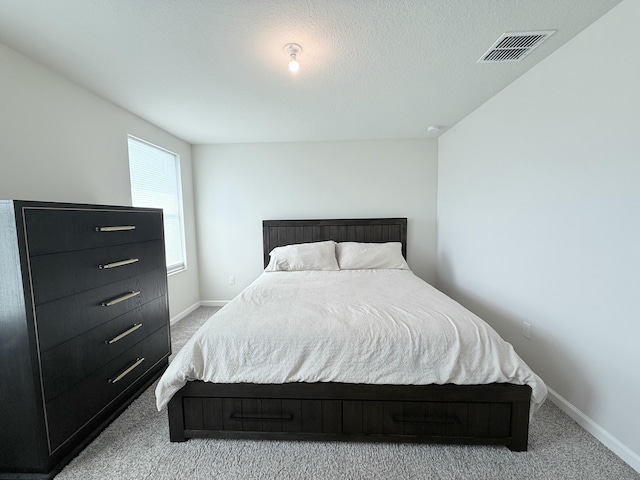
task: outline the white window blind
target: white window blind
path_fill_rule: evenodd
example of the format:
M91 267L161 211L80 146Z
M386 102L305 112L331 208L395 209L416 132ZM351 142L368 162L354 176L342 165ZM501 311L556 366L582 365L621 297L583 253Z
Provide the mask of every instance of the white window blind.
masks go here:
M186 268L182 206L180 183L180 171L179 156L171 152L133 137L129 136L128 141L130 177L131 185L132 205L136 207L159 208L163 210L167 272L170 274Z

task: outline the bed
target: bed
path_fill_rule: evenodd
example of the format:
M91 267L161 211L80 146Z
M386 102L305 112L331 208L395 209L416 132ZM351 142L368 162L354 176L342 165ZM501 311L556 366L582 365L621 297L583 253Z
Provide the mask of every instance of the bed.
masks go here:
M546 386L487 324L401 266L397 268L308 271L267 272L209 320L176 356L155 389L158 409L167 406L171 442L178 442L193 438L212 438L439 443L490 445L503 445L514 451L527 451L529 422L534 410L545 400ZM397 243L404 261L407 245L407 218L400 218L334 220L271 220L263 222L263 251L265 268L271 269L269 252L334 242L347 246L375 245L382 248ZM421 330L426 318L434 323L428 328L452 331L452 338L429 344ZM467 374L485 371L479 381L470 382ZM482 343L471 348L465 331ZM489 368L488 357L495 356L499 365ZM380 324L382 334L373 330Z

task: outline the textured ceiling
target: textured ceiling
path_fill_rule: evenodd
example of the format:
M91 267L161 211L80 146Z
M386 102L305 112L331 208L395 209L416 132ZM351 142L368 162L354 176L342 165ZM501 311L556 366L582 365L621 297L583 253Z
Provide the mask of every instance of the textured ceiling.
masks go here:
M193 144L287 141L310 141L424 137L428 125L452 126L621 1L615 0L161 0L0 0L0 41L92 91ZM557 29L557 33L519 63L481 64L475 63L503 32ZM283 46L293 41L304 48L298 59L302 68L295 75L288 71Z

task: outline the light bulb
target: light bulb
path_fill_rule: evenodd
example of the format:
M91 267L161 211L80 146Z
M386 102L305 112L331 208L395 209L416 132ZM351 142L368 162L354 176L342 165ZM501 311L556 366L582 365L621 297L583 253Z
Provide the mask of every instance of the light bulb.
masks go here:
M300 66L297 59L296 55L302 51L300 45L293 43L291 43L284 46L284 51L289 57L289 70L292 72L296 72L299 70Z
M299 70L299 64L296 59L296 55L295 54L291 54L290 57L289 67L290 71L295 72Z

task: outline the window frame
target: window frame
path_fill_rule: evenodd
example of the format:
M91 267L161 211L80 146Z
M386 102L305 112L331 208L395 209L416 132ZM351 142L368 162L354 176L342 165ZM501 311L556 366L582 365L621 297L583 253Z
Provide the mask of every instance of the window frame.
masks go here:
M127 143L129 174L129 182L132 206L144 208L162 208L155 205L134 205L133 184L131 174L131 144L136 142L143 145L170 155L174 158L178 219L178 228L181 247L182 261L169 265L165 262L168 276L187 270L187 251L184 221L183 193L182 188L181 161L180 155L172 151L135 136L127 133ZM165 213L163 209L163 221L165 237L165 255L168 260L166 253L167 249Z

